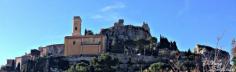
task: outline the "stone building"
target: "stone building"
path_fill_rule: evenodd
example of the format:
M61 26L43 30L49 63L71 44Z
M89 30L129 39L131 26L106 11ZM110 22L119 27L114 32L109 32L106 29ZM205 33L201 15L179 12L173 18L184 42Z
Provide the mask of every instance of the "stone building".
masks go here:
M1 65L0 72L16 72L14 71L15 65L15 60L13 59L7 59L7 64L2 66Z
M13 59L7 59L7 66L10 66L11 67L15 65L15 60Z
M81 35L81 24L82 20L81 20L80 16L75 16L73 20L73 31L72 36L66 36L64 42L65 45L64 56L68 56L81 55L97 55L103 52L104 52L105 48L105 43L106 37L102 35L96 34L98 35L93 35L89 34Z
M39 47L40 55L40 57L49 56L63 56L64 54L64 44L52 44L54 45L50 45L43 47Z
M129 41L133 41L133 42L141 40L147 40L152 37L150 33L150 30L148 24L144 22L142 26L126 25L125 26L124 21L123 19L119 19L118 21L114 23L114 26L107 28L102 29L100 32L100 34L106 36L106 52L119 53L123 53L125 52L131 54L131 53L135 53L137 51L137 47L139 46L135 45L127 44Z
M19 67L19 69L22 61L22 57L16 57L15 60L15 67L16 69L18 65Z
M32 56L29 54L25 54L25 55L18 57L15 58L15 67L21 69L22 68L22 64L24 64L28 62L30 60L32 60Z

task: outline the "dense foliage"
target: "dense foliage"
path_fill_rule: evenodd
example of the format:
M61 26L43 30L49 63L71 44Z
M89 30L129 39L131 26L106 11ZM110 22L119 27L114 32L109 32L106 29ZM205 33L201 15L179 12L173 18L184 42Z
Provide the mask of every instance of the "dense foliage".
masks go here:
M118 59L114 58L113 58L107 54L102 54L97 58L93 59L91 63L89 64L82 62L75 65L73 65L66 71L69 72L110 72L117 71L115 70L117 66L119 63Z
M73 65L65 72L89 72L90 68L89 70L89 65L83 62L79 63L75 65Z

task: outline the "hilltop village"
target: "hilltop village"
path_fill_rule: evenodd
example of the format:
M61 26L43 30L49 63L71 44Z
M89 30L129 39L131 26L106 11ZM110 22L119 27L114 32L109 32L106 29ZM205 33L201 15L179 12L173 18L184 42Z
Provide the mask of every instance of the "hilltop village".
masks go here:
M170 41L165 37L160 35L160 38L153 37L150 33L150 29L147 23L145 21L141 26L125 25L123 19L119 19L112 27L108 28L101 29L100 33L95 34L90 30L85 30L84 35L81 34L82 19L78 16L73 17L73 31L71 36L65 36L64 40L64 44L56 44L50 45L36 49L32 49L31 52L19 57L17 57L14 59L8 59L6 65L2 66L0 72L113 72L111 71L118 72L197 72L220 71L227 71L231 68L230 61L230 56L228 52L221 50L217 48L213 48L209 46L198 44L194 47L194 52L191 52L191 50L185 51L179 51L175 41Z

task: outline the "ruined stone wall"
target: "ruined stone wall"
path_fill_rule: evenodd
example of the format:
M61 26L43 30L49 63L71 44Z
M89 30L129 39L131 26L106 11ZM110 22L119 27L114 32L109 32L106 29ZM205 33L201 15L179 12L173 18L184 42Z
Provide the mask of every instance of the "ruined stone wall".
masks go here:
M64 44L52 44L54 45L50 45L43 47L39 47L40 55L41 57L48 56L63 56L64 54Z
M124 45L125 45L124 43L129 40L133 41L137 41L142 39L146 40L151 37L152 37L149 31L149 28L147 24L146 23L143 27L141 26L125 25L121 24L123 25L116 25L116 24L120 23L124 23L122 22L116 22L115 25L114 26L109 28L103 29L102 29L100 33L101 35L105 35L107 37L106 44L106 49L107 47L106 51L108 51L118 53L122 53L124 49Z
M19 66L18 65L18 64L21 65L21 59L22 61L21 57L16 57L15 60L15 64L16 66L15 67Z

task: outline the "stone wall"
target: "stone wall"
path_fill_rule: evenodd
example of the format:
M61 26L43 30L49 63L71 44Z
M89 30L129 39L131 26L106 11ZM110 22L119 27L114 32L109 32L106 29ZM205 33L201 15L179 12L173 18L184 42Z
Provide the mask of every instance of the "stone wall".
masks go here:
M103 29L101 30L100 34L105 36L107 37L106 44L106 49L107 47L106 51L109 51L118 53L125 52L121 50L124 50L124 45L125 41L129 40L136 41L142 39L147 39L151 37L151 35L149 31L149 28L147 24L145 24L142 26L125 25L123 23L125 22L122 20L117 21L119 22L115 22L114 26L109 28ZM122 51L119 51L120 50Z
M106 37L102 35L88 35L86 36L69 36L65 37L65 48L64 55L67 56L77 55L86 54L94 54L96 55L101 53L104 52L105 46L104 48L105 42Z
M43 47L39 47L40 55L41 57L46 56L63 56L64 54L64 44L53 44L55 45L50 45Z

